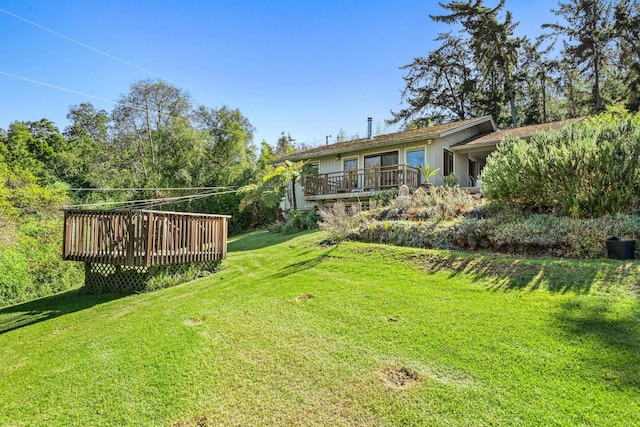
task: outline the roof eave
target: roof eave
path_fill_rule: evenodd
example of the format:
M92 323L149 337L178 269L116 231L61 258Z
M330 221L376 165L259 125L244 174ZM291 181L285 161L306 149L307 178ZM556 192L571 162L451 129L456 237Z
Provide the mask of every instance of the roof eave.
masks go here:
M343 147L332 149L323 150L315 153L300 153L300 155L293 155L285 158L277 159L276 162L279 162L287 160L295 161L304 160L341 154L365 150L372 147L385 147L404 144L424 140L432 140L438 138L439 134L435 133L433 134L421 135L412 137L386 141L384 142L376 142L374 137L369 143L354 147Z
M443 137L465 130L486 122L490 122L493 132L497 131L497 127L491 116L484 116L463 125L444 131L439 133L438 137Z
M478 143L474 144L472 143L461 145L448 147L450 148L448 149L454 152L462 151L466 151L485 148L490 147L496 147L500 141L487 141L489 142Z
M496 132L497 128L491 116L483 116L462 125L457 126L447 130L439 132L433 132L425 134L389 140L382 142L377 142L375 136L366 143L356 146L350 146L334 148L329 148L325 150L321 150L311 153L301 153L274 160L272 163L278 163L286 160L295 161L306 160L365 150L371 147L385 147L404 144L424 140L432 140L454 134L459 132L487 122L490 123L492 130Z

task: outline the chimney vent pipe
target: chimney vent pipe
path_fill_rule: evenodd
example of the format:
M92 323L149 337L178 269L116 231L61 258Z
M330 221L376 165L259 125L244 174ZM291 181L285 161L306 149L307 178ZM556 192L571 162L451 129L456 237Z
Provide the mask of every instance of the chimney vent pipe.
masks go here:
M368 117L367 119L368 123L367 138L368 139L372 139L372 117Z

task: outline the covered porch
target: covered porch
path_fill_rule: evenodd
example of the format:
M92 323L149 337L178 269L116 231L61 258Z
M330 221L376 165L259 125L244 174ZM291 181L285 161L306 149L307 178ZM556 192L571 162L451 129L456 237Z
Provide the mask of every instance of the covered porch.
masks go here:
M477 193L481 192L482 182L481 184L480 176L486 164L486 160L489 154L495 150L491 149L468 149L456 150L452 147L454 154L454 172L458 180L459 187L467 189L470 193Z

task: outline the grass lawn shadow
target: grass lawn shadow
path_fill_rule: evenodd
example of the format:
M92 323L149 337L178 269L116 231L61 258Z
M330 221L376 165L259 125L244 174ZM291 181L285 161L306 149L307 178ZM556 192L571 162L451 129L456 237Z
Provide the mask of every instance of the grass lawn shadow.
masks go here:
M282 278L314 267L320 264L324 260L329 257L331 253L336 249L336 245L328 249L321 254L315 257L290 264L285 267L277 273L269 276L269 278Z
M603 377L610 384L638 389L640 385L640 299L638 293L640 281L640 263L634 261L624 262L612 260L579 260L515 257L490 253L474 256L464 253L445 253L427 254L426 268L430 272L446 272L451 277L466 273L475 280L485 283L489 290L507 292L512 290L533 291L540 289L550 292L575 295L561 303L553 317L557 327L569 342L592 342L593 347L602 349L585 360L586 366L594 375Z
M555 317L559 328L572 340L578 339L593 342L593 346L603 350L585 361L590 366L599 368L608 382L626 386L636 389L640 388L640 301L637 297L632 307L622 310L617 306L615 299L593 301L576 298L563 304Z
M640 282L639 276L640 264L633 262L623 262L608 260L571 260L563 259L515 257L492 253L483 253L481 256L452 252L447 254L438 253L427 257L426 268L429 272L447 271L452 278L459 274L467 274L472 276L474 280L486 282L491 290L498 291L521 290L535 290L542 288L550 292L588 294L595 285L601 290L622 283L628 286L630 290L637 292Z
M267 229L253 232L240 234L230 237L228 241L228 252L238 252L256 250L275 245L285 242L307 232L291 234L277 233L270 233Z
M127 295L122 293L106 293L86 295L78 294L78 290L71 290L55 295L26 302L0 309L0 335L23 327L82 310L107 302L120 298Z

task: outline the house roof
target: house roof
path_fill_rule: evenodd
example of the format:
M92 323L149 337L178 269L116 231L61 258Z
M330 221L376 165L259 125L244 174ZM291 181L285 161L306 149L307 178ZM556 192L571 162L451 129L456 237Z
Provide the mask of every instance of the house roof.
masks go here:
M374 136L371 139L365 138L325 145L298 152L275 161L279 162L286 160L296 161L301 160L324 156L341 154L371 147L382 147L409 142L432 139L443 137L468 128L479 125L488 125L491 130L495 131L496 127L490 115L481 117L418 129Z
M504 137L511 136L522 139L529 139L536 133L560 129L566 125L583 120L583 118L574 118L565 120L527 126L511 129L499 130L483 134L455 144L450 147L453 151L460 150L496 146Z

